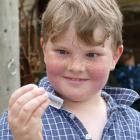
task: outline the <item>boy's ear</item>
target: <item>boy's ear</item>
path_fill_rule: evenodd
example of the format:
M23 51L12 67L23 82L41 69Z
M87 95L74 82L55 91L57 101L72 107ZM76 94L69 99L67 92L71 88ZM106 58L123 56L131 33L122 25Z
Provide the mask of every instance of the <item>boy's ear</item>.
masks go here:
M44 45L44 41L42 36L40 39L40 45L42 49Z
M118 46L116 51L114 52L113 57L113 62L112 63L111 70L114 70L116 65L119 60L119 59L121 56L123 52L123 45L119 45L121 46Z
M41 37L40 40L40 45L43 51L44 54L45 49L44 51L45 47L44 48L45 44L43 37Z
M46 58L45 51L45 45L43 37L41 37L40 40L40 45L42 49L44 57L44 61L46 64L46 60L45 56Z

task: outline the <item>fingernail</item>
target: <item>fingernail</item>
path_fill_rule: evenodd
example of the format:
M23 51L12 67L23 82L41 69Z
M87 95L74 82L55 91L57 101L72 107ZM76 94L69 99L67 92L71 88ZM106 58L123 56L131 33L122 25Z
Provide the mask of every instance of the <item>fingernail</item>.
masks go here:
M38 90L44 93L45 93L45 89L43 87L39 87Z
M33 85L33 89L38 89L38 86L34 84L31 85Z

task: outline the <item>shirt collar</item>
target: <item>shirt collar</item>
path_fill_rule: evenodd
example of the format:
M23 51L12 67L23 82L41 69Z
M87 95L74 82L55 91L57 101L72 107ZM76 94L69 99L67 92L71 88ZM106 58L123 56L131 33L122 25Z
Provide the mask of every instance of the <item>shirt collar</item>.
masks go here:
M140 97L137 92L136 92L133 90L125 88L112 87L106 86L103 90L103 92L108 93L108 96L109 94L118 105L126 105L131 106L134 102L140 98Z

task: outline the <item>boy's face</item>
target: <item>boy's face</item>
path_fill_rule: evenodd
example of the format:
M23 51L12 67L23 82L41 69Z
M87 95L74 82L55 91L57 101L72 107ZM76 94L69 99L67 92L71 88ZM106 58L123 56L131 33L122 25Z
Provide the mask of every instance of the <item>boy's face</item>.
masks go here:
M113 52L111 48L111 40L110 38L104 42L104 45L95 46L91 46L86 44L81 41L78 40L73 27L71 25L66 32L58 37L53 43L49 39L45 45L44 52L44 60L46 65L47 73L49 80L55 89L59 94L61 96L65 99L73 101L80 101L90 99L93 95L98 94L100 94L101 89L104 87L108 79L109 74L110 70L114 69L116 63L122 52L121 48L116 55ZM98 28L95 33L97 34L95 34L97 38L102 36L102 31Z

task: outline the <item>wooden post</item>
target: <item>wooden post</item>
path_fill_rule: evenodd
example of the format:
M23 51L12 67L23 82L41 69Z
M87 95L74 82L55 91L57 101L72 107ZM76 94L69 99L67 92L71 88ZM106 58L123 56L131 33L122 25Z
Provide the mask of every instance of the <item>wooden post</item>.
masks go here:
M0 0L0 115L7 107L9 98L14 90L17 89L20 85L20 81L19 62L19 21L18 0Z

